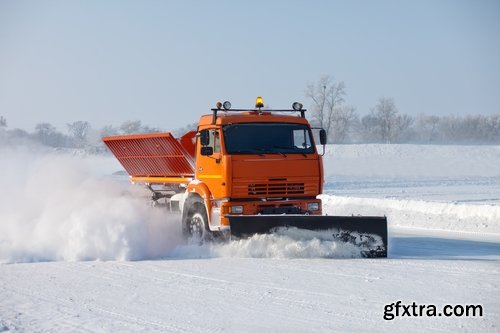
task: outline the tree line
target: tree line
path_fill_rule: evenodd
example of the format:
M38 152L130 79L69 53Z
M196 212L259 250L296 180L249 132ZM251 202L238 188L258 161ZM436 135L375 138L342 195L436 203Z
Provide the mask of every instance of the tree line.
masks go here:
M361 116L357 113L355 107L345 104L346 88L345 83L335 81L332 76L325 76L316 82L307 85L305 94L311 100L312 124L326 129L329 143L390 143L459 144L487 144L500 143L500 114L490 115L442 116L420 114L413 116L399 112L393 98L387 97L380 97L368 114Z
M129 121L124 121L121 125L117 126L108 125L98 129L94 129L88 121L77 121L66 124L66 133L60 131L50 123L44 122L36 124L32 132L17 128L8 129L6 117L0 116L0 140L18 142L27 140L36 142L46 146L57 148L73 148L86 149L94 151L98 151L105 148L100 138L104 136L117 135L123 135L139 133L150 133L161 132L161 129L142 124L141 120Z
M313 126L321 127L326 130L329 143L412 143L435 144L500 144L500 114L490 115L442 116L419 114L415 116L400 113L393 98L381 96L367 115L359 115L356 108L345 103L346 87L344 82L334 80L332 76L324 76L317 81L306 86L305 95L310 101L311 122ZM50 123L44 122L36 124L32 133L18 128L9 129L6 118L0 115L0 140L31 140L50 147L98 149L105 149L101 140L102 136L162 132L162 129L145 125L140 120L126 121L118 126L108 125L95 130L88 121L77 121L66 124L66 132L62 132ZM180 128L171 130L177 137L196 127L196 122Z

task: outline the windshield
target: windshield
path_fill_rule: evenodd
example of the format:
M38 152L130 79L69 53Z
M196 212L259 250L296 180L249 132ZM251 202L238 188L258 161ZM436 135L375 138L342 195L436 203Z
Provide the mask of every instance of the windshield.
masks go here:
M240 124L233 124L224 126L223 131L225 147L228 154L268 154L272 153L285 154L301 154L314 153L314 149L311 138L311 134L308 126L300 124L278 123L242 123Z

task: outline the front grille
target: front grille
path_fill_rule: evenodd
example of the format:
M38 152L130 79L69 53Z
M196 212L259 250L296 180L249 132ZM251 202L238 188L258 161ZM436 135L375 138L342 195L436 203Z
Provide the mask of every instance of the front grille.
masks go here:
M302 214L302 210L298 207L291 205L282 205L278 206L259 206L259 208L261 208L259 213L265 215L270 215L291 214Z
M262 183L260 184L248 184L248 195L268 196L283 195L305 194L304 183Z

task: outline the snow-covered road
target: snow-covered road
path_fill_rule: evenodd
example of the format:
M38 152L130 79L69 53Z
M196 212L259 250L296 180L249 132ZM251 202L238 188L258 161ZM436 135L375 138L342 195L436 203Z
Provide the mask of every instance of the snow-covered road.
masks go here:
M153 261L115 262L48 262L4 265L0 266L1 321L0 327L9 330L46 331L105 331L109 332L138 331L206 332L223 331L275 331L284 332L353 331L357 332L394 330L439 332L454 331L497 332L500 328L500 280L500 243L496 240L469 240L421 235L407 231L392 233L390 259L293 259L224 257L201 259L183 259L175 258ZM384 320L384 307L399 300L406 304L434 304L439 308L447 304L479 304L483 306L483 317L397 317L390 321Z
M175 220L166 220L162 211L145 206L102 177L115 171L117 166L111 158L72 158L19 151L1 151L8 158L2 165L0 185L3 190L0 207L0 331L24 331L61 332L72 331L125 332L148 331L194 332L249 331L305 332L320 331L496 332L500 331L500 219L499 192L500 167L500 147L484 147L391 145L351 145L329 147L324 161L328 184L323 199L325 212L329 214L386 214L389 222L389 259L341 259L349 256L349 250L333 242L296 241L284 235L257 237L227 244L183 245L176 233ZM384 320L384 307L398 301L405 305L435 305L439 313L445 305L482 305L484 315L475 317L405 316ZM26 176L22 178L8 176L17 173Z

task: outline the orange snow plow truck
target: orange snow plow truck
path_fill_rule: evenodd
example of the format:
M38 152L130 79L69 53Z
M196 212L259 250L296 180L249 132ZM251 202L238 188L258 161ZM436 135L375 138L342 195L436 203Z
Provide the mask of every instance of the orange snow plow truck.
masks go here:
M279 228L294 228L326 232L334 238L357 245L364 257L387 257L387 217L363 216L322 216L322 203L318 196L323 191L323 174L322 155L318 151L312 130L317 132L324 154L326 135L324 129L313 129L305 117L305 109L297 102L288 110L263 110L263 100L258 96L255 109L231 109L230 102L218 103L211 113L201 117L196 131L191 131L177 139L170 133L142 134L104 137L103 141L127 171L132 182L145 184L152 192L152 199L155 203L164 202L169 210L181 214L182 228L185 236L204 240L213 236L232 237L244 237L262 233L271 233Z

